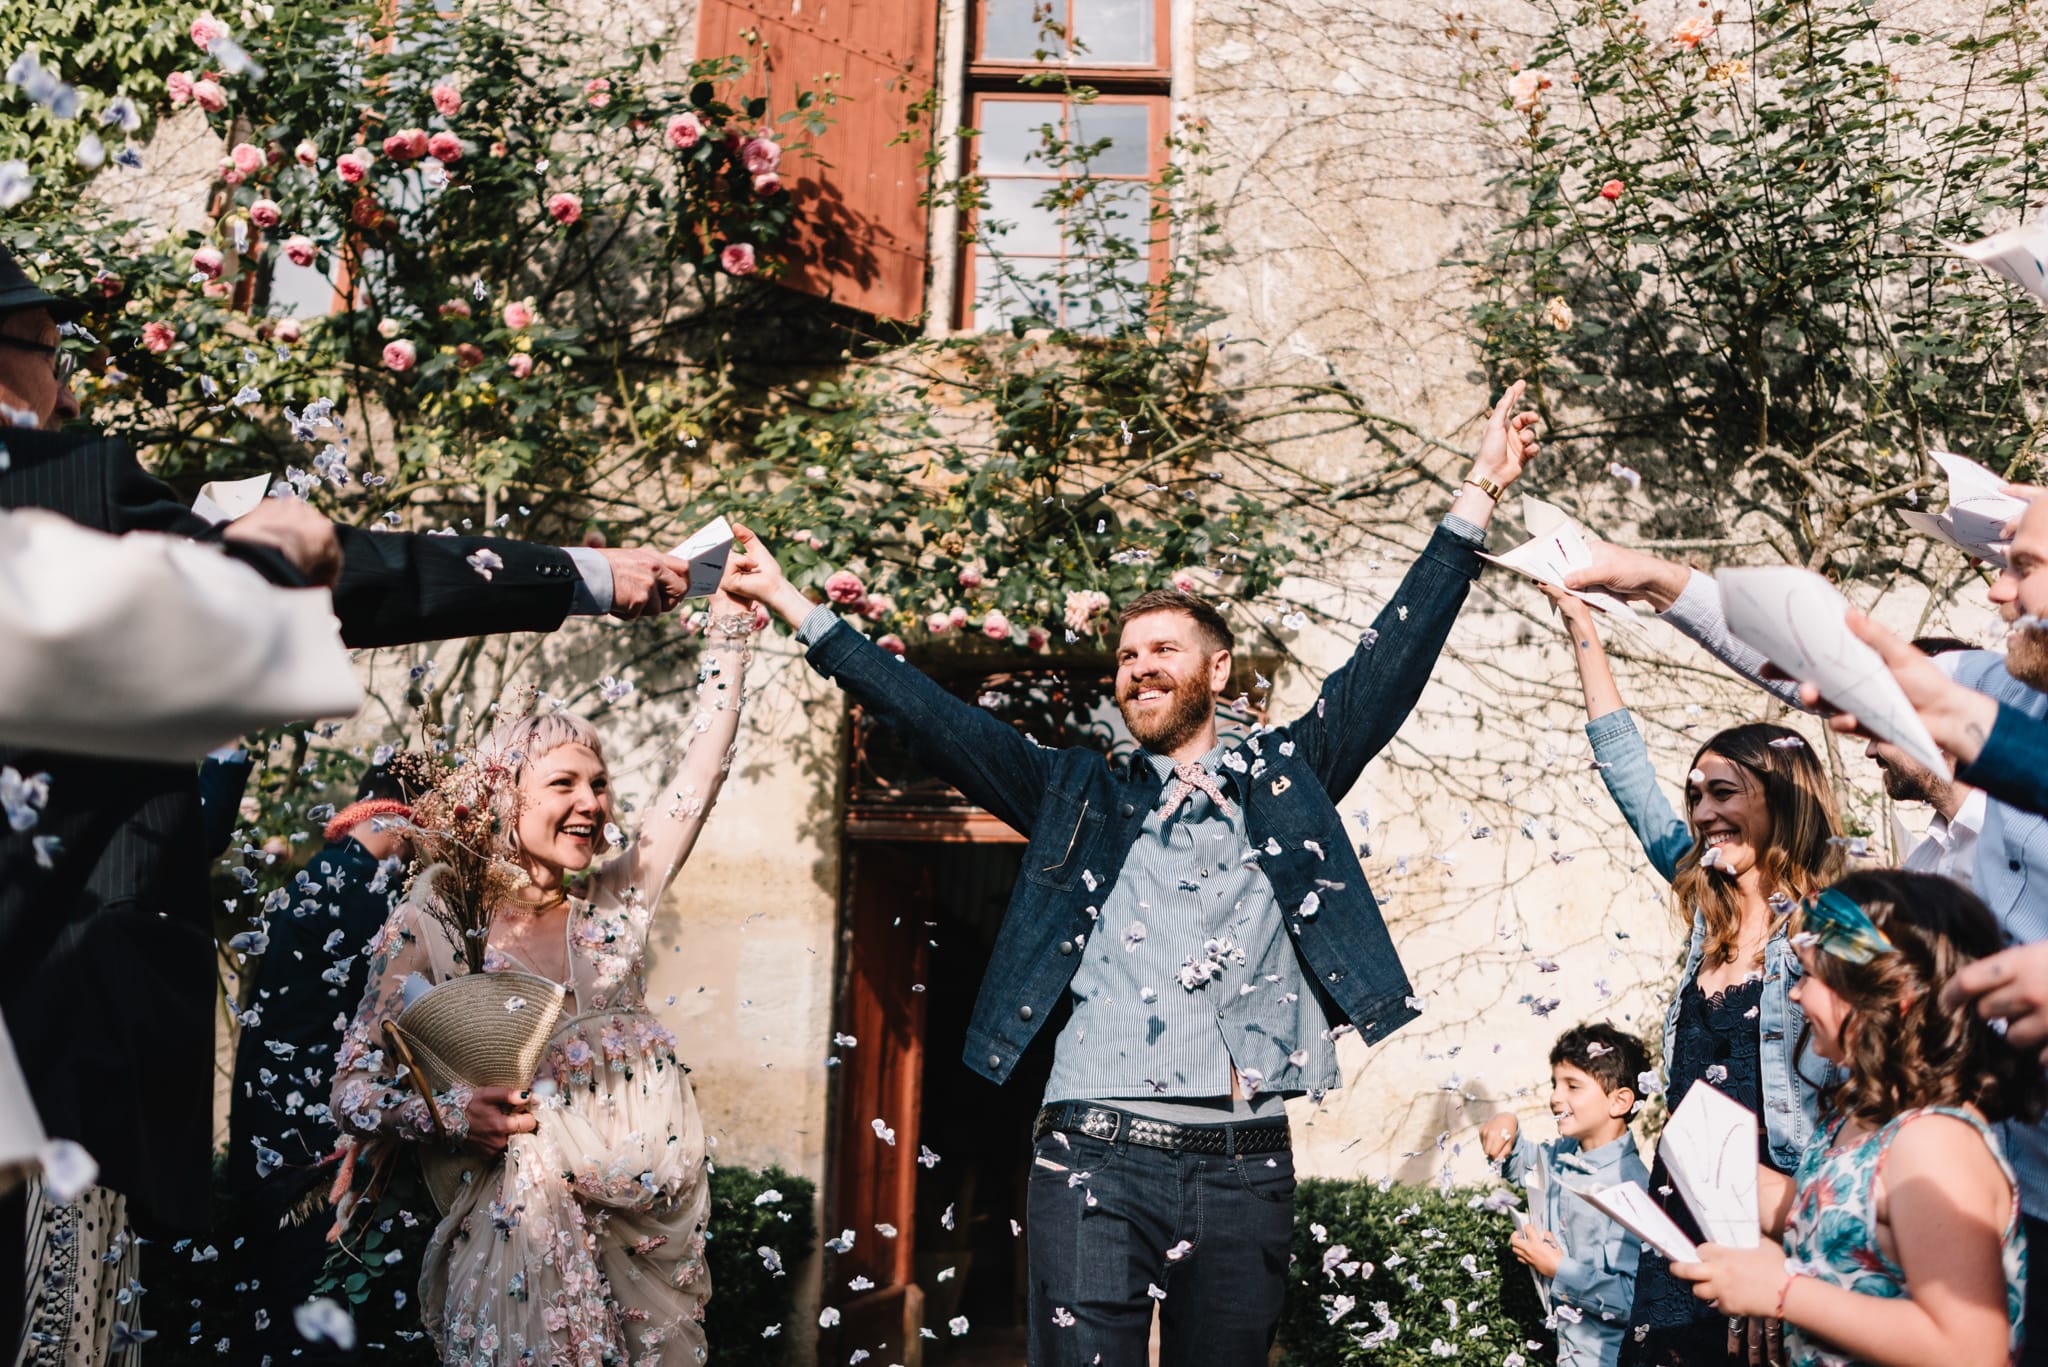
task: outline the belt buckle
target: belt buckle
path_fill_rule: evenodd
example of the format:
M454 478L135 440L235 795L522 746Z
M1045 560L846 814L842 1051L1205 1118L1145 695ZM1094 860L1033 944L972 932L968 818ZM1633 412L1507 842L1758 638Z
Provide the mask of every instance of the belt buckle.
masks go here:
M1105 1142L1114 1142L1120 1132L1122 1117L1119 1112L1100 1108L1090 1108L1083 1114L1079 1128L1084 1135Z

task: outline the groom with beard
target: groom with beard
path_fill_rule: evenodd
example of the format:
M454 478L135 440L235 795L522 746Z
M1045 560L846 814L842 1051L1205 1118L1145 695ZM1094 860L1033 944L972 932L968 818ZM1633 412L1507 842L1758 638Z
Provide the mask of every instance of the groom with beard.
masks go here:
M795 627L810 664L902 736L920 761L1030 840L966 1035L967 1066L1000 1085L1057 1007L1070 1006L1034 1131L1029 1190L1029 1362L1035 1367L1144 1363L1156 1300L1164 1365L1252 1367L1266 1363L1281 1310L1293 1221L1294 1175L1286 1098L1321 1095L1340 1084L1334 1041L1349 1030L1374 1044L1417 1015L1411 988L1334 805L1396 733L1420 694L1480 564L1478 551L1495 504L1537 450L1533 414L1513 414L1519 383L1493 409L1471 477L1376 621L1304 716L1226 747L1218 738L1214 708L1231 675L1233 634L1217 609L1189 593L1154 589L1121 611L1114 698L1140 752L1120 762L1087 748L1046 749L887 654L792 585L761 546L735 548L736 588Z

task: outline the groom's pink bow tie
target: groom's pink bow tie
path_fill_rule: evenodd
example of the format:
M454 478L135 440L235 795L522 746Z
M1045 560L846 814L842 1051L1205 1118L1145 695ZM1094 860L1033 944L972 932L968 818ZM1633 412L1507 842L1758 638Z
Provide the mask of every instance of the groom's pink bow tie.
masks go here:
M1192 760L1176 763L1173 780L1166 790L1161 809L1162 818L1171 818L1185 800L1197 791L1207 794L1221 812L1227 815L1234 811L1216 776L1207 771L1197 762Z

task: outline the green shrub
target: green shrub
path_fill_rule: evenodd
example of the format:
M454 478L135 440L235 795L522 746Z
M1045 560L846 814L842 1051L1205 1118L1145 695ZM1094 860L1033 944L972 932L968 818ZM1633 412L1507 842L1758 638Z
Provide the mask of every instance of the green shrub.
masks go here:
M813 1181L773 1166L763 1170L721 1166L712 1172L708 1256L713 1293L707 1308L706 1335L719 1367L782 1367L787 1346L781 1335L789 1330L794 1312L797 1270L817 1246ZM779 1275L757 1249L773 1249L782 1269ZM775 1199L761 1200L768 1193L780 1193Z
M1287 1301L1279 1333L1285 1363L1298 1367L1370 1362L1375 1367L1431 1367L1440 1362L1501 1364L1517 1354L1531 1365L1555 1360L1555 1350L1530 1275L1507 1250L1514 1220L1486 1204L1500 1189L1381 1186L1377 1182L1313 1179L1300 1182L1296 1196L1296 1225Z

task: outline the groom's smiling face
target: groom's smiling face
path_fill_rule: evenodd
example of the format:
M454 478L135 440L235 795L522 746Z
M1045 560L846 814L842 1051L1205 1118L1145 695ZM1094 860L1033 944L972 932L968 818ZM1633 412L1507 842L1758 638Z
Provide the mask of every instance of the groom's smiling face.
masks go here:
M1117 652L1116 701L1129 731L1146 749L1168 755L1195 736L1213 717L1217 693L1229 676L1229 652L1211 649L1205 630L1190 614L1174 611L1158 611L1133 618L1123 626Z

